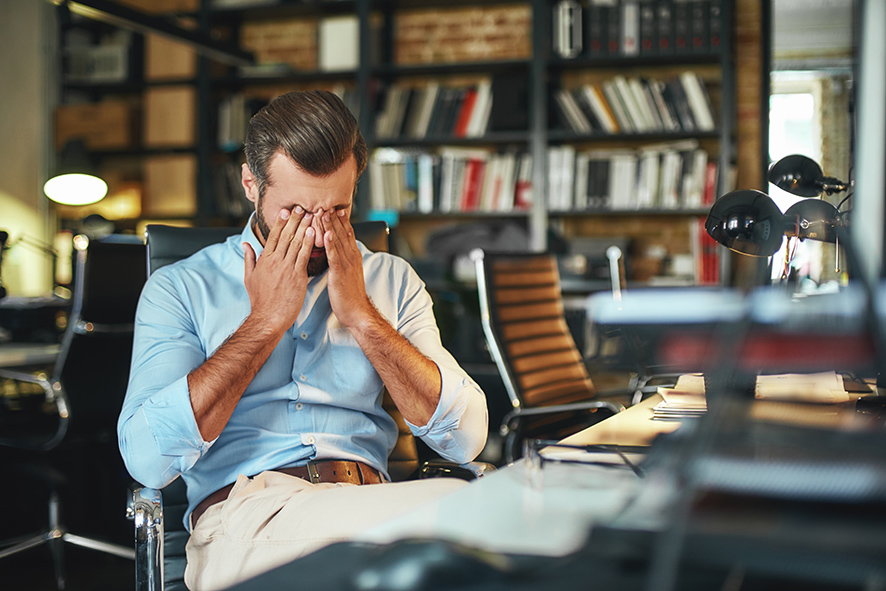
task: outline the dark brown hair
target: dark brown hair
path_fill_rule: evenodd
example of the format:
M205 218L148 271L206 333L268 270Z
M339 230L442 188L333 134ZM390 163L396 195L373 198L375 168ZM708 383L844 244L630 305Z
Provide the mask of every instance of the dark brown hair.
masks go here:
M301 92L292 92L279 96L264 107L251 119L246 136L244 148L248 167L258 182L259 196L263 196L268 182L268 168L271 158L281 149L303 171L314 176L327 176L340 168L353 153L357 166L357 179L361 176L367 161L367 148L355 118L339 97L329 91L313 90Z

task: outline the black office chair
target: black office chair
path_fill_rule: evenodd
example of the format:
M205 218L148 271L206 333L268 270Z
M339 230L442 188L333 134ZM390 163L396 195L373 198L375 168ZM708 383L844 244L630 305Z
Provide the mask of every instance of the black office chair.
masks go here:
M186 562L185 548L189 535L183 524L183 517L188 505L186 487L182 479L178 478L162 490L146 488L135 488L128 514L135 522L136 548L136 591L177 591L186 589L183 579ZM456 465L440 460L421 463L415 439L390 396L385 393L383 406L397 423L399 431L398 439L388 459L389 474L394 482L416 477L453 476L467 479L479 477L495 468L491 465L478 462ZM206 246L226 240L230 236L241 232L241 228L181 228L150 224L146 229L148 265L148 273L154 272L161 267L191 255ZM356 238L372 251L387 251L389 230L386 221L353 223Z
M623 406L600 398L565 320L557 263L554 255L546 253L492 253L476 248L471 254L476 267L482 324L490 352L502 378L513 409L502 419L500 434L504 439L504 459L510 463L521 455L521 441L531 438L560 439L623 410ZM608 395L624 395L624 392L612 392Z
M84 235L74 238L75 251L74 300L58 359L49 378L0 369L0 377L38 385L44 390L46 402L54 406L58 416L57 428L52 436L40 438L2 438L0 444L28 454L20 463L22 470L43 481L49 489L49 526L45 531L26 538L1 542L0 559L46 543L51 547L58 587L65 588L64 543L69 543L134 560L135 553L132 548L73 534L67 530L60 515L62 492L73 477L89 479L88 486L69 487L110 496L97 499L103 504L114 503L115 485L120 483L119 498L122 505L126 488L125 470L116 448L116 424L128 378L132 347L132 332L138 298L145 281L145 246L140 243L89 241Z

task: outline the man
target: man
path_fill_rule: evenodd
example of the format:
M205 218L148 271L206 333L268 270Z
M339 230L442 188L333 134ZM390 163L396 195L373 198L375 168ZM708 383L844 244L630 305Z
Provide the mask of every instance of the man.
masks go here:
M187 482L189 507L185 520L191 532L185 583L193 590L222 588L289 561L455 489L461 482L451 479L375 484L387 480L386 461L398 435L395 423L381 407L381 392L385 386L414 434L447 459L462 463L474 459L486 442L487 418L484 394L442 347L428 293L406 261L385 253L372 253L355 240L349 221L357 182L367 163L366 145L352 115L333 93L314 91L279 96L251 120L246 140L242 184L255 210L242 234L153 273L144 289L137 314L131 379L118 425L119 446L129 471L141 483L159 489L180 476Z

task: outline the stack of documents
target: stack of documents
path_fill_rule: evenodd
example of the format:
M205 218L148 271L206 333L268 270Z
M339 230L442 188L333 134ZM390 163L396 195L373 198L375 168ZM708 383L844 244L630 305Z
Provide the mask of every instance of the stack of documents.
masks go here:
M844 387L842 375L831 371L811 374L796 374L762 375L757 377L755 395L757 400L790 401L828 403L837 403L850 401ZM653 412L653 420L677 420L699 416L707 410L705 394L704 378L702 374L687 374L680 377L673 388L657 388L662 398L662 402L655 406Z

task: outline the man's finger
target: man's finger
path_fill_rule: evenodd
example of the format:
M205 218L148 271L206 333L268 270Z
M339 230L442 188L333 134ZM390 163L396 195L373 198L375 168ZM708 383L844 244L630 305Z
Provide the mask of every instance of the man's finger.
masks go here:
M295 268L305 273L310 259L314 243L314 237L316 232L314 228L309 226L305 229L304 237L299 248L294 245L290 250L295 252Z
M255 251L249 243L245 242L242 244L244 251L244 278L248 278L254 270L256 263L256 258Z
M301 218L300 222L295 230L294 235L290 238L286 255L288 259L295 259L296 265L302 249L307 241L313 246L313 230L310 239L308 237L308 229L312 231L313 214L307 213Z
M279 212L274 221L274 223L269 232L264 248L267 252L274 252L276 249L280 239L280 235L291 215L291 211L283 209Z

